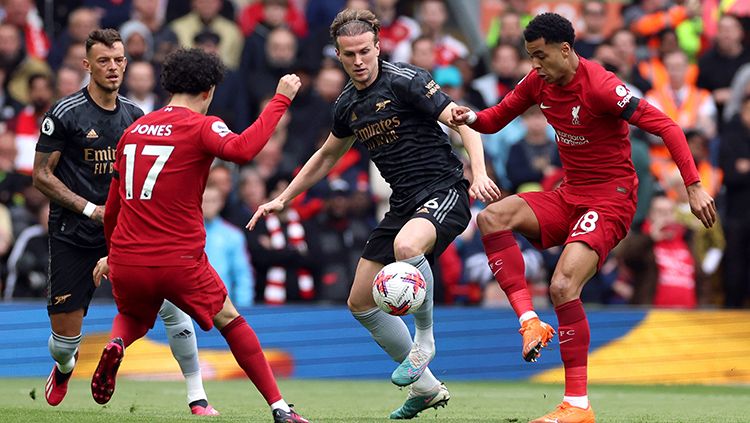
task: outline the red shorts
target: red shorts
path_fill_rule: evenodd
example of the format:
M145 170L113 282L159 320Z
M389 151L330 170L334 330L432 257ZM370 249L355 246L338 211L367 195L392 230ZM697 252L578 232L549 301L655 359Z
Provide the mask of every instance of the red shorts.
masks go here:
M205 332L213 328L213 317L222 309L227 293L225 285L208 261L205 252L197 261L190 265L157 267L153 266L135 266L116 263L110 263L110 277L112 284L114 298L119 312L137 320L152 327L164 299L168 300L193 318Z
M609 253L627 234L635 213L637 201L637 182L633 183L616 183L586 187L572 187L564 185L552 191L544 192L529 192L518 194L531 208L539 222L541 233L541 240L530 240L536 247L544 249L573 242L583 242L593 249L599 256L598 268L602 266Z

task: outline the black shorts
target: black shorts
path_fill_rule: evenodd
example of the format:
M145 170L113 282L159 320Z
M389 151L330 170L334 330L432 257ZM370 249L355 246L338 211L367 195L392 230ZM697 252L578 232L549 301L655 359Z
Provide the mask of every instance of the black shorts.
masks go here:
M48 284L48 315L74 311L83 308L85 316L95 290L92 273L98 260L108 254L105 246L94 248L84 248L63 242L50 236L49 243L50 254Z
M372 231L362 254L362 258L383 264L388 264L395 261L394 244L395 237L406 223L413 218L424 218L430 221L436 229L437 237L433 250L426 256L431 263L449 246L452 241L466 229L471 217L468 192L466 181L462 180L454 185L435 192L429 195L427 200L409 214L399 215L389 211L377 227Z

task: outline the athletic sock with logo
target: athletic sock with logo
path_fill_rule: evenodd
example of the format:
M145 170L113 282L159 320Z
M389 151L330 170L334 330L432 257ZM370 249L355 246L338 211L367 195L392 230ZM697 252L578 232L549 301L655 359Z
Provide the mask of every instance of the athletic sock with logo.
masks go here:
M511 230L504 230L488 234L481 238L488 258L488 264L495 278L507 296L512 307L519 318L525 313L533 310L533 306L525 278L525 267L522 254Z
M187 385L187 397L188 403L208 398L203 387L195 331L192 320L189 316L169 301L165 301L158 312L164 323L171 351L179 365Z
M590 331L588 321L581 300L576 299L555 307L555 310L559 324L558 332L561 358L564 364L565 374L565 397L585 397L587 393L587 359L590 342ZM574 402L568 401L576 407L583 403L574 398L570 399ZM587 408L588 399L583 399L586 404L580 408Z

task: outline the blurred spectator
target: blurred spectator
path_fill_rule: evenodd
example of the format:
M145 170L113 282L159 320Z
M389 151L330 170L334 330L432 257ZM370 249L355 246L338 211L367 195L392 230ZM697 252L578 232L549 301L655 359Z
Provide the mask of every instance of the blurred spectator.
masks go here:
M159 6L164 8L163 14L165 22L169 23L189 13L192 8L192 2L183 0L179 1L157 0L161 3L162 1L167 4ZM221 4L219 14L223 17L229 20L234 20L237 14L235 10L235 4L245 4L258 0L221 0Z
M720 160L721 167L724 173L724 182L726 189L726 219L725 223L726 243L726 250L724 278L725 306L731 308L739 308L743 306L750 295L750 230L750 214L747 209L750 204L750 94L743 99L740 111L727 125L725 133L722 138Z
M273 93L279 78L288 73L292 72L298 47L297 40L291 31L283 27L278 27L268 34L264 48L266 66L244 74L247 79L246 85L248 106L250 117L246 120L250 120L258 115L260 102L265 98Z
M698 73L698 66L694 63L690 62L686 55L680 48L678 44L675 32L671 31L663 31L660 36L661 42L658 53L652 55L647 59L642 60L638 65L638 70L642 77L651 83L652 89L659 90L670 84L670 77L669 72L666 68L666 57L671 54L677 52L685 54L687 63L688 63L683 76L687 85L694 85L697 79Z
M472 86L479 91L486 105L491 106L499 103L505 95L513 89L522 76L518 74L518 69L521 58L516 48L509 44L499 44L491 50L491 72L473 80Z
M307 20L309 30L311 35L314 34L320 30L327 32L330 24L334 19L338 12L342 10L346 7L346 0L307 0L305 3L305 16Z
M23 104L28 104L29 100L28 89L28 82L30 75L39 73L51 75L50 67L43 61L26 54L21 43L20 33L16 27L6 23L0 24L0 66L6 70L5 86L6 90L6 94Z
M228 69L225 73L224 78L215 88L213 100L209 106L208 114L220 117L227 125L232 130L238 133L244 130L250 123L249 114L247 103L242 94L245 90L242 79L238 71ZM208 30L204 30L196 35L194 39L195 47L210 53L218 55L218 51L220 39L218 35Z
M750 94L750 63L747 63L738 69L733 78L730 89L731 90L730 99L725 105L722 118L725 122L729 122L733 118L740 113L741 105L744 98Z
M730 86L733 78L739 68L750 61L750 49L743 47L744 32L741 24L735 16L725 15L719 19L716 37L714 44L699 60L699 73L696 86L710 91L716 104L719 116L722 115L724 106L730 98L731 94ZM722 120L718 120L720 127Z
M47 59L50 66L56 70L63 62L64 56L67 52L69 47L74 44L80 44L85 43L89 33L100 26L99 15L92 9L83 7L74 10L68 17L68 22L64 32L55 39L54 43Z
M434 40L431 38L423 35L418 37L412 42L411 49L411 55L408 62L416 66L432 72L435 67L435 59L436 53Z
M459 70L461 76L462 82L463 97L468 104L472 104L480 110L488 107L479 91L473 87L472 82L475 78L475 66L470 62L468 58L457 58L450 64Z
M642 97L642 93L648 92L652 87L651 82L643 77L638 69L636 53L636 40L634 34L626 29L619 29L614 32L610 40L613 51L612 57L604 58L603 63L606 69L608 63L613 67L612 71L625 82L629 84L632 92L635 87Z
M84 74L75 68L67 66L61 66L56 73L55 99L59 99L68 95L72 94L81 89L84 85Z
M350 214L352 190L349 183L342 179L335 179L330 181L324 180L327 185L326 190L324 211L316 216L314 222L320 228L315 241L319 245L321 269L321 282L317 294L318 300L329 301L344 304L347 300L361 251L367 240L370 228L362 221L357 219L351 219Z
M668 30L675 31L684 23L688 26L692 26L688 20L700 14L700 2L696 0L688 0L685 5L671 4L665 0L644 0L627 9L624 15L625 25L638 36L647 39L648 48L653 52L660 50L663 40L659 36ZM683 42L690 47L691 56L697 53L696 39L699 34L695 34L688 27L688 31L681 30L684 38L689 38ZM675 36L675 43L678 41Z
M229 222L240 228L244 228L257 208L267 200L266 185L266 181L257 169L251 166L246 166L240 172L238 186L238 190L239 202L235 204L229 204L224 215ZM246 231L246 236L250 235ZM212 176L210 172L209 178Z
M247 7L250 8L262 7L262 19L253 26L253 30L246 35L242 52L240 64L240 71L243 75L247 75L248 73L260 71L266 67L268 54L267 47L269 34L274 30L278 28L286 27L285 22L287 3L286 1L267 1L263 0ZM297 38L294 34L292 38Z
M244 36L248 36L256 31L258 25L264 22L279 22L271 27L274 28L282 24L291 30L297 37L304 38L308 33L306 17L303 12L298 9L293 2L286 0L260 0L245 7L240 13L238 17L239 26Z
M4 292L5 301L10 301L14 298L21 298L30 297L43 298L47 296L47 268L49 260L49 247L48 226L49 202L44 202L37 212L38 223L28 227L21 232L8 258L8 276Z
M238 69L244 40L241 32L234 22L220 15L222 0L192 0L190 13L172 22L171 27L182 46L194 47L194 39L197 34L206 29L218 34L220 38L219 49L220 55L225 65L231 69Z
M436 57L435 61L437 66L442 66L451 64L455 59L461 57L466 58L469 54L468 49L464 43L447 33L446 25L448 18L448 14L447 7L444 0L423 0L420 4L419 9L418 20L421 24L423 33L431 38L435 41L436 51Z
M250 265L246 241L243 233L236 227L225 221L218 215L220 210L224 207L224 197L222 193L217 187L208 185L203 194L203 210L206 234L205 250L210 264L216 271L225 284L231 301L238 307L247 307L252 305L255 296L254 289L255 282Z
M604 30L606 22L606 12L604 2L593 0L584 1L583 7L583 18L585 29L582 34L576 35L575 46L575 51L581 56L588 59L592 57L597 47L604 42L605 38Z
M685 75L688 67L687 56L681 50L667 54L664 58L664 63L669 76L669 84L662 89L654 88L646 94L646 99L653 105L662 111L683 128L688 129L700 128L709 139L714 137L716 133L716 106L709 92L686 82ZM652 171L660 182L664 183L668 167L673 163L666 147L661 140L652 136L653 142L651 147L652 165Z
M100 18L102 28L119 28L126 20L127 22L131 10L133 6L133 0L83 0L83 6L90 8L96 12Z
M85 74L85 81L88 81L89 73L84 65L84 61L87 57L85 43L73 43L68 46L63 58L62 66L72 67Z
M125 77L125 93L128 99L132 101L145 113L150 113L161 105L161 101L154 92L156 83L153 66L147 61L128 62L127 71Z
M677 221L686 226L691 232L689 243L692 254L696 262L696 277L698 300L699 304L719 304L723 302L720 295L723 290L720 280L719 267L726 245L722 222L719 215L715 224L710 228L706 228L692 215L687 192L675 164L668 183L668 195L675 200ZM701 184L704 190L715 199L719 197L723 179L723 171L712 164L709 154L709 141L700 130L690 130L685 133L693 159L699 172Z
M23 108L23 104L22 104L14 98L5 90L7 71L4 67L0 66L0 125L14 118L19 111Z
M161 64L168 53L174 50L178 45L178 41L176 36L172 30L164 23L164 11L165 2L157 0L133 0L132 18L122 26L132 22L139 22L144 24L149 29L153 43L153 61L158 64Z
M257 272L256 298L268 304L282 304L289 301L312 300L316 295L315 283L316 269L321 263L319 251L315 251L317 244L307 240L317 240L316 226L301 220L296 210L291 206L280 213L268 215L265 219L261 219L254 230L246 232L253 265ZM276 175L267 181L266 189L272 199L285 189L291 179L291 175Z
M508 188L513 192L532 191L540 191L543 178L551 174L561 167L560 159L554 139L549 138L547 132L547 121L539 106L532 106L522 116L523 122L527 130L523 140L511 146L506 167L511 184Z
M4 124L0 124L0 204L10 207L17 205L22 205L24 202L23 192L32 184L31 177L19 173L15 171L16 146L15 141L15 133L2 127Z
M14 126L16 134L16 149L17 153L15 163L15 167L18 172L28 175L31 175L33 168L36 143L39 136L41 122L44 114L50 108L53 98L53 90L51 77L45 74L34 74L29 77L28 83L29 91L29 104L18 114L14 120Z
M408 62L411 54L411 43L420 35L421 31L418 23L413 19L398 12L397 6L398 0L374 0L372 10L378 18L381 24L379 35L381 54L382 59L392 62Z
M151 32L146 25L138 21L128 21L120 27L119 31L124 45L126 56L129 62L136 61L152 61L154 49L153 38Z
M24 51L31 57L43 60L48 56L50 44L46 34L44 31L43 23L32 0L5 0L3 4L4 8L4 17L3 22L14 26L23 36Z
M654 291L652 305L659 307L670 307L693 308L697 305L697 298L695 274L695 262L686 240L687 230L685 226L676 221L675 202L666 196L655 196L652 201L649 216L643 227L643 232L650 237L653 243L653 250L657 266L657 279Z

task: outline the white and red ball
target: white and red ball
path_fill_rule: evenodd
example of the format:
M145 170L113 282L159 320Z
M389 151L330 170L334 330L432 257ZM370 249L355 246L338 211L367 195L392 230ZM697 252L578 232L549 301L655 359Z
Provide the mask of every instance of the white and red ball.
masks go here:
M392 315L402 316L417 311L424 301L427 287L425 279L419 270L414 266L405 262L397 261L383 267L374 280L372 289L374 300L380 309Z

